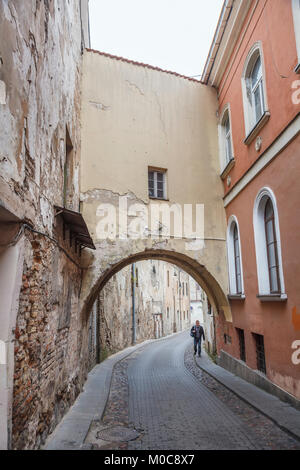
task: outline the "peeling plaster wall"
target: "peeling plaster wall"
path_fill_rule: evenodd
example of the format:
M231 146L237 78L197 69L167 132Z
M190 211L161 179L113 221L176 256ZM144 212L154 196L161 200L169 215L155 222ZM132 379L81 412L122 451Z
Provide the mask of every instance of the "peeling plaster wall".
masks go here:
M87 21L82 25L80 8L87 9L88 2L57 0L2 0L0 7L0 203L16 216L27 221L44 236L25 230L21 241L23 248L19 259L16 285L20 284L17 296L15 317L10 309L0 319L0 332L4 323L9 325L6 336L0 339L13 345L5 369L7 380L5 384L0 383L0 429L6 429L6 433L1 433L1 448L30 449L39 448L77 396L84 382L86 372L80 363L81 338L82 332L78 315L78 301L81 282L80 257L62 236L62 227L54 216L54 205L63 206L64 168L66 157L67 129L72 143L71 182L72 194L69 198L69 207L78 210L79 200L80 117L82 50L86 35ZM45 235L56 238L66 251L68 256L51 241ZM2 262L7 257L5 250L0 259L0 271L4 269ZM2 398L2 391L6 392L6 404Z

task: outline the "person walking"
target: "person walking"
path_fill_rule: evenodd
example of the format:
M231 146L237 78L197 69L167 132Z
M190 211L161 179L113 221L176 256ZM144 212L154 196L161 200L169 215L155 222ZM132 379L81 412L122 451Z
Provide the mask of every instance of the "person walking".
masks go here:
M191 335L194 339L194 355L196 355L197 354L197 350L198 348L198 357L201 357L201 345L202 337L205 342L205 336L203 327L200 324L199 320L197 320L195 325L191 328L191 332L190 333Z

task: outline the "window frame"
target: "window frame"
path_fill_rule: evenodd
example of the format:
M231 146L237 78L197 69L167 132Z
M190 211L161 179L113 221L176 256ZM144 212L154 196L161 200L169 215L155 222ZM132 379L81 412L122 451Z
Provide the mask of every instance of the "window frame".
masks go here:
M244 329L238 328L236 328L237 333L239 342L239 346L240 360L246 363L246 352L245 337L245 333Z
M241 244L240 231L238 221L236 215L231 215L228 221L227 234L227 250L228 260L229 282L229 286L230 296L234 296L240 298L245 298L243 274L243 270L242 255ZM236 253L236 246L234 238L234 233L235 227L238 237L239 260L240 266L240 281L241 287L239 292L237 278Z
M158 168L152 167L148 167L148 195L149 199L166 200L167 200L167 170L165 169ZM158 196L158 183L162 183L157 179L157 174L163 175L163 182L162 180L163 188L163 196ZM153 180L154 188L153 186L154 194L150 196L150 173L153 173Z
M258 296L262 301L267 300L271 300L272 295L275 300L286 300L287 296L285 292L285 288L283 268L281 246L280 228L277 204L275 196L270 187L263 187L258 193L255 200L253 211L253 222L256 258L258 287ZM265 222L265 211L266 205L269 199L272 202L274 215L274 228L276 237L278 264L278 268L280 283L278 292L274 293L271 292L271 288L269 274L269 268L266 237Z
M230 108L230 104L228 103L224 106L219 122L218 130L219 138L220 165L221 167L221 176L224 172L235 160L234 155L234 149L232 133L232 124ZM230 142L231 154L228 154L228 142ZM226 125L227 121L229 125L229 129L230 130L226 131Z
M261 42L257 41L252 47L249 52L245 61L242 76L242 90L244 114L245 132L245 143L247 144L251 143L253 139L248 140L255 129L259 127L259 130L267 121L270 115L268 108L267 92L266 87L266 77L263 52ZM259 119L256 118L254 95L253 93L259 85L260 89L260 97L262 108L262 113ZM251 77L258 59L260 57L261 65L261 76L253 87ZM249 98L249 88L251 93L251 102Z
M266 362L265 347L264 340L264 336L260 334L254 333L252 333L252 334L254 338L256 351L256 356L257 370L264 374L265 376L267 373Z
M267 199L264 212L265 231L266 241L267 256L268 262L269 277L270 291L271 294L279 294L281 290L280 287L279 263L278 258L278 251L276 235L275 224L275 217L273 204L270 198ZM276 291L272 287L272 279L271 272L272 268L276 268L276 280L278 288ZM271 266L270 252L269 247L274 244L274 248L275 260L276 264L273 266ZM267 225L271 221L272 225L273 240L269 242ZM272 215L268 219L266 213L268 204L271 204L272 208Z

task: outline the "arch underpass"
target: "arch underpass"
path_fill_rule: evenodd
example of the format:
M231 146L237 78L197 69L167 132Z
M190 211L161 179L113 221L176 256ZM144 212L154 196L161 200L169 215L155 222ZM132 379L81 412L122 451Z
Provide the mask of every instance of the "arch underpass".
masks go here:
M85 326L98 294L112 276L129 264L142 260L155 259L172 263L191 275L206 293L216 312L223 315L226 321L232 322L230 307L227 299L228 285L226 238L226 220L223 199L224 192L220 174L218 141L217 96L215 90L195 80L97 51L87 50L84 55L83 68L81 119L81 164L80 168L81 210L96 247L96 252L84 252L82 256L84 271L80 300L81 317ZM164 217L168 211L170 230L164 231L169 221ZM156 220L152 215L156 211L160 213Z
M129 255L115 262L98 274L94 273L94 281L91 289L82 299L82 314L84 319L87 320L92 307L99 293L110 279L118 272L130 264L150 259L164 261L176 265L190 275L200 285L207 295L210 302L218 314L222 313L227 321L232 322L231 312L227 298L220 285L211 273L207 270L205 266L193 258L182 253L165 249L156 249L152 248ZM91 273L87 274L88 280L85 281L91 286Z

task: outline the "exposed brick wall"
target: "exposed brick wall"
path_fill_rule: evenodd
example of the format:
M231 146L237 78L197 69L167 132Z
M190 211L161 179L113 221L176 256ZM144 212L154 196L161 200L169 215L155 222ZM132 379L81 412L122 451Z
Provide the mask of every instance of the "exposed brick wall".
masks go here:
M60 256L55 272L49 268L57 258L57 248L51 241L40 236L31 234L27 236L23 276L23 282L20 298L19 311L15 333L15 372L13 414L13 448L17 449L28 448L38 448L59 421L73 402L80 391L85 377L84 368L80 362L80 339L81 333L78 327L78 300L80 288L80 279L78 267L64 256ZM66 271L72 283L72 290L71 295L63 289L63 276ZM69 319L63 328L59 328L61 316L65 316L67 308L70 308ZM70 306L66 301L69 296Z

